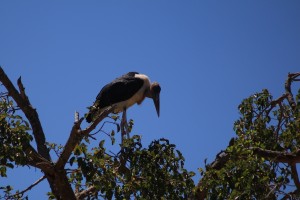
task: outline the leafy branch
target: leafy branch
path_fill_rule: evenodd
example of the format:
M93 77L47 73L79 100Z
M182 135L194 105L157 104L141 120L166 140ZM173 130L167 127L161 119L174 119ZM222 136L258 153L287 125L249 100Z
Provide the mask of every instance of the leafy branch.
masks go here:
M227 148L219 153L216 158L212 163L206 165L206 169L199 169L203 177L199 182L194 197L198 199L276 199L280 196L282 199L293 198L299 198L300 188L299 178L296 164L300 162L300 118L299 114L300 98L300 90L295 97L292 93L292 83L299 80L300 73L289 73L284 85L285 93L274 101L267 89L255 94L244 100L239 106L239 110L241 114L240 119L235 122L234 127L237 137L232 139ZM295 190L287 193L283 191L287 186L291 187L291 181L293 183Z

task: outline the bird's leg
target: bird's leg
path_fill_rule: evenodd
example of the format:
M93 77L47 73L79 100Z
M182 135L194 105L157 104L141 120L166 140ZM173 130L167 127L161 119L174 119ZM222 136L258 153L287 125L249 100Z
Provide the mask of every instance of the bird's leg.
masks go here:
M124 136L126 133L124 127L124 110L122 114L121 125L121 133L122 145L123 143Z
M130 138L129 134L129 130L128 126L127 119L126 109L124 109L125 111L125 115L124 113L125 117L124 116L125 120L124 118L125 126L125 128L126 132L125 130L127 137L128 140Z
M129 139L128 127L126 113L126 109L125 107L122 114L121 125L122 138L122 142L123 144L123 139L125 135L126 134Z

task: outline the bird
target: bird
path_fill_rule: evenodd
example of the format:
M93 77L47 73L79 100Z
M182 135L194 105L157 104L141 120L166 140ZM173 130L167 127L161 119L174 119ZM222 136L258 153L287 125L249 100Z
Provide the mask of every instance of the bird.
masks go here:
M110 106L114 107L112 112L116 114L122 112L123 112L121 122L121 128L127 128L127 118L126 113L127 109L135 104L139 105L143 102L146 97L153 99L158 118L160 114L160 94L161 88L159 82L153 82L151 83L149 78L147 75L136 72L129 72L117 78L111 82L107 84L102 88L97 96L95 101L93 105L86 116L86 121L89 123L93 122L101 112L105 109ZM126 132L129 138L128 129L127 131L123 131L122 136Z

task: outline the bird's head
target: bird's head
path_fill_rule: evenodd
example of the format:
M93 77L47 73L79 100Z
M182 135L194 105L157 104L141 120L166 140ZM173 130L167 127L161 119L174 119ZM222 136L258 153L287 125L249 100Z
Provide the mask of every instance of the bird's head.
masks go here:
M150 90L151 96L154 102L154 104L159 118L160 112L160 94L161 88L159 84L160 83L155 82L151 84Z

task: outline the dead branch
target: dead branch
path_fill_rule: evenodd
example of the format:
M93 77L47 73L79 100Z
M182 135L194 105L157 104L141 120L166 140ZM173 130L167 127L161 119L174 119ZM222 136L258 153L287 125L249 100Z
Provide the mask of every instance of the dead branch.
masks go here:
M8 92L9 96L11 96L24 113L26 117L29 121L31 125L33 133L37 146L38 153L46 159L50 161L51 159L50 155L45 143L46 139L37 113L35 109L34 109L29 101L25 92L25 89L21 81L21 78L18 79L18 85L20 90L20 94L5 73L3 69L0 66L0 82L4 85Z
M285 90L287 95L287 99L292 109L294 110L296 109L296 105L291 89L291 85L293 81L297 81L296 77L300 76L300 73L290 73L289 72L288 77L285 83Z
M23 99L26 103L30 105L30 103L28 97L25 93L25 89L21 80L21 77L20 76L18 80L17 81L17 83L19 88L20 94Z
M107 117L109 113L111 113L114 108L115 107L109 107L103 111L100 115L90 126L83 130L82 131L80 126L84 118L81 118L79 121L75 122L72 128L69 139L65 145L64 149L55 166L58 169L63 168L67 162L71 155L75 147L80 143L84 136L88 136L90 132L94 130L99 123L106 117Z
M75 111L75 123L79 121L79 112Z
M274 100L271 102L270 103L270 108L266 111L266 115L268 116L272 110L273 110L276 105L281 105L282 102L287 98L288 98L288 94L283 94L283 95L278 98L279 99Z
M46 178L46 176L42 176L42 177L28 187L22 191L18 192L17 193L12 195L8 197L8 199L14 197L23 196L25 192L26 193L27 192L37 185L41 182Z

